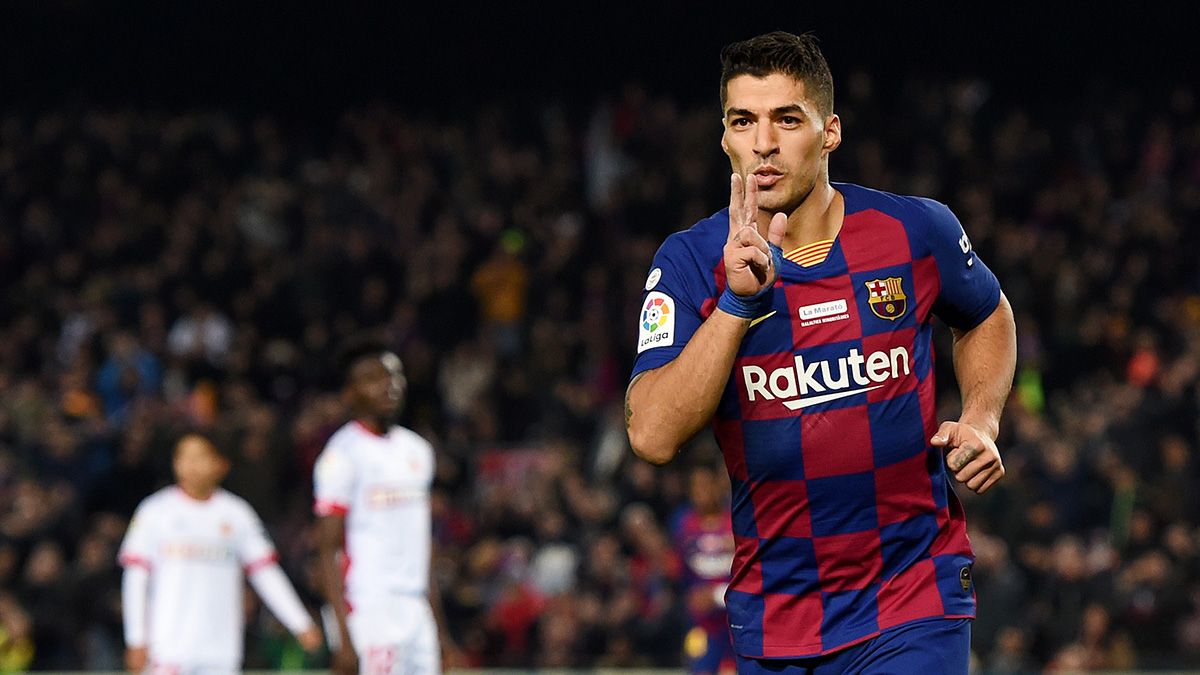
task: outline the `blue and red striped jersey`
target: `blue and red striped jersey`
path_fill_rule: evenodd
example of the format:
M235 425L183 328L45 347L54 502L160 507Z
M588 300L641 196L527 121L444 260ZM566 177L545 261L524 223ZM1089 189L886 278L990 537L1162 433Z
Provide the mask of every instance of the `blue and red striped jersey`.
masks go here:
M771 310L753 322L742 343L712 424L731 479L735 553L726 601L735 649L744 657L795 658L831 653L909 621L935 617L974 617L976 603L968 569L973 561L963 510L950 485L941 450L928 444L937 429L931 323L935 315L954 328L970 329L988 317L1000 302L999 282L973 251L960 223L947 206L929 199L894 195L850 184L834 183L846 202L843 225L824 261L805 267L785 259L776 284ZM724 210L667 239L655 256L642 305L634 376L672 361L711 312L725 286L722 249L728 236L728 213Z

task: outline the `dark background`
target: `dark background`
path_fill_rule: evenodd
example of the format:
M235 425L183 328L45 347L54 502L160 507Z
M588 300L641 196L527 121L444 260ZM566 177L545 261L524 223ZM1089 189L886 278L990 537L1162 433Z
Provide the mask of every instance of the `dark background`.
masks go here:
M985 75L1000 94L1065 101L1092 90L1094 82L1127 80L1137 88L1166 81L1200 62L1200 11L1194 3L1002 3L720 3L512 3L322 3L104 2L24 0L0 3L0 99L35 106L74 101L132 103L171 107L210 104L304 116L336 112L350 104L386 100L424 111L446 112L484 100L548 97L583 101L634 80L689 102L714 95L719 47L729 42L773 29L818 32L837 79L856 68L869 68L882 83L916 72L928 76Z
M718 147L718 51L726 43L771 30L816 31L832 66L846 138L831 164L834 178L951 204L1018 312L1018 382L1000 433L1008 477L982 498L960 489L970 519L980 596L972 646L986 673L1200 667L1200 152L1198 4L1089 5L812 4L520 5L0 1L0 634L0 668L115 671L122 664L117 548L135 504L169 479L170 447L185 429L206 428L236 459L228 485L261 514L309 608L317 607L308 483L316 453L346 417L335 390L335 349L361 330L382 330L405 362L411 391L405 420L438 450L434 527L450 625L473 665L514 667L679 666L688 593L672 548L663 547L686 504L687 469L718 455L704 435L663 470L636 460L626 447L621 408L643 283L659 243L724 203L730 166ZM251 608L246 666L297 668L298 649L261 608ZM939 332L940 419L957 416L948 333ZM572 562L576 583L562 584L530 562L543 555ZM204 321L228 330L215 356L194 347Z

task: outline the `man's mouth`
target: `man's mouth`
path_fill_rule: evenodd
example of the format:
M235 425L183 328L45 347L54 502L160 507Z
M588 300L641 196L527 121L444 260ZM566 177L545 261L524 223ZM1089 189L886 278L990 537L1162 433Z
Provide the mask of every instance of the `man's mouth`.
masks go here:
M783 173L772 167L762 167L753 172L757 185L761 188L769 188L773 186L784 177Z

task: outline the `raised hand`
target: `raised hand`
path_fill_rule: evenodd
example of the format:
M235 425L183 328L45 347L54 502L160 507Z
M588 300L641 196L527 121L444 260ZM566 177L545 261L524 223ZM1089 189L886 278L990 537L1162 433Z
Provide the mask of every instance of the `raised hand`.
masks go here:
M745 178L735 172L731 177L731 188L729 210L729 237L724 248L724 260L727 283L730 290L740 296L752 296L775 282L778 274L768 243L777 247L781 245L787 230L787 216L782 213L775 214L770 223L766 240L759 233L757 223L757 181L753 174Z

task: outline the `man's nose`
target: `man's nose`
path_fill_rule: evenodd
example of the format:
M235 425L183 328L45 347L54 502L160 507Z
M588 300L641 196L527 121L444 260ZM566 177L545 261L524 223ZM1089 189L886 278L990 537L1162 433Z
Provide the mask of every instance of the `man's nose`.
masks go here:
M774 125L769 123L761 123L756 126L754 150L755 154L760 157L768 157L778 151L778 139Z

